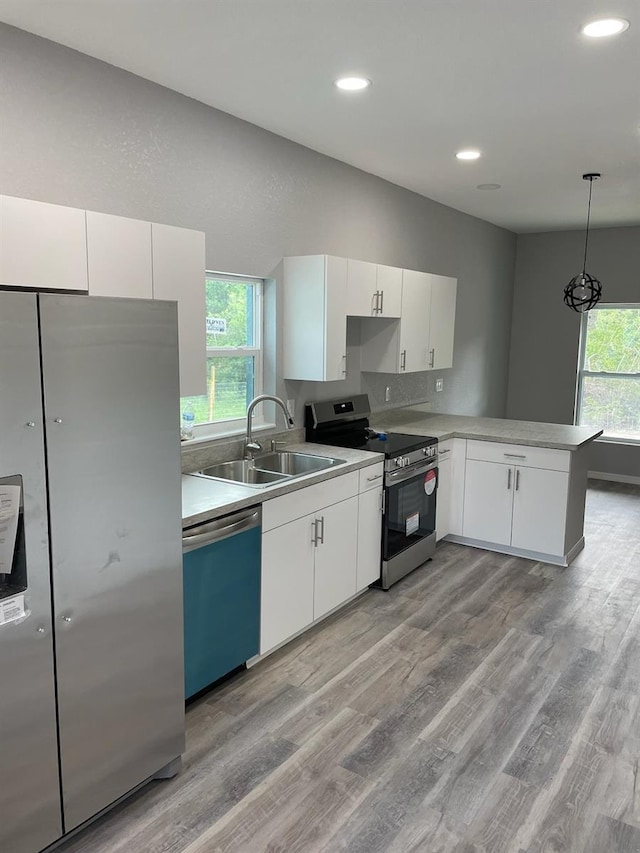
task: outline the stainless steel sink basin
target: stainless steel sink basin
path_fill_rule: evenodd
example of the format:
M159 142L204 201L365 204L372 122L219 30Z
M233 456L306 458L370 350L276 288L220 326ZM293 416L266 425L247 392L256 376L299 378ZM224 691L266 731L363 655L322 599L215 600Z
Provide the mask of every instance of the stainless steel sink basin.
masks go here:
M285 475L275 472L257 469L250 460L235 460L208 467L198 472L200 475L226 481L261 487L289 478Z
M271 471L290 476L298 476L326 469L345 462L344 460L328 457L322 457L298 452L282 451L277 451L254 458L255 467L267 471Z
M257 457L253 460L236 460L214 465L196 472L198 475L224 481L265 488L266 486L325 469L344 463L344 460L288 451L277 451Z

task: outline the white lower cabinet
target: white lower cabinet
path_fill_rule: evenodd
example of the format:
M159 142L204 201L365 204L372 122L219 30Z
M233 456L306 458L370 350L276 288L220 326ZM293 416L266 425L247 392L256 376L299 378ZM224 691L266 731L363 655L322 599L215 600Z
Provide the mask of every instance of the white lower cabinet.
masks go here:
M356 594L356 573L358 510L358 496L353 497L333 506L322 509L317 520L314 573L313 620L318 619Z
M513 499L513 467L506 465L469 459L466 466L463 526L463 535L470 538L510 546Z
M533 448L516 448L512 446L486 443L486 447L479 451L471 449L471 455L486 455L489 459L467 458L464 485L464 506L462 535L466 538L514 549L561 557L565 555L567 534L567 516L570 480L568 454L562 451ZM520 459L520 464L507 464L511 459ZM499 457L504 458L504 462L491 460ZM551 465L568 470L553 470ZM480 444L469 441L470 446ZM536 463L544 467L534 467Z
M380 578L381 568L382 491L378 488L367 491L359 496L358 527L358 541L356 583L357 592L365 589Z
M450 440L438 443L438 487L436 499L436 536L437 542L450 533L451 527L452 481L452 461L451 457L453 441Z
M380 577L382 462L264 502L263 507L261 617L260 653L264 654L281 644L348 600Z
M356 585L357 591L364 590L371 584L379 580L381 571L382 515L382 490L384 474L384 463L380 462L360 470L359 485L358 526L358 544L356 578Z
M511 547L551 554L564 554L569 475L565 472L517 467L515 471L514 502L511 541Z
M261 630L260 637L260 652L265 653L313 622L314 576L314 546L312 542L312 531L313 517L306 516L262 534Z

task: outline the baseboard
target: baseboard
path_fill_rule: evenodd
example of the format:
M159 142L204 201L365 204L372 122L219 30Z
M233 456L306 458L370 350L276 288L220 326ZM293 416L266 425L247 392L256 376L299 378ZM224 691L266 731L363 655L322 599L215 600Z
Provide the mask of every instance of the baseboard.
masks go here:
M470 546L511 556L515 556L544 563L561 566L567 566L570 562L584 546L584 539L582 538L571 550L567 556L547 554L542 552L531 551L504 545L491 543L462 536L454 535L445 536L445 541L453 542L458 544Z
M588 478L593 479L630 484L640 485L640 476L622 475L605 472L589 471L588 474Z

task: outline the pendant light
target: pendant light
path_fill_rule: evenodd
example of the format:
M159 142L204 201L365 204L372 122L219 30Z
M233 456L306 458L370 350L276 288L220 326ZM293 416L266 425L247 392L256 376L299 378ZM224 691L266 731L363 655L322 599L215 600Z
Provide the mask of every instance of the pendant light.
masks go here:
M598 279L586 272L586 266L592 189L593 181L601 177L601 173L584 173L581 178L590 182L583 265L583 272L574 277L564 289L564 303L573 310L579 313L587 312L599 302L602 292L602 285Z

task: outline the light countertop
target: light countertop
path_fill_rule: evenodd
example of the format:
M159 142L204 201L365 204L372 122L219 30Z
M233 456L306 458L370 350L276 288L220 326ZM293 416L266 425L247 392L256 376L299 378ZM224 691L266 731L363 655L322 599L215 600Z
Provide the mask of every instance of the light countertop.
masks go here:
M454 437L507 443L574 451L601 435L602 431L587 427L482 417L437 414L421 409L419 405L401 409L385 411L372 414L370 421L373 428L419 435L423 434L436 437L442 441Z
M243 508L260 504L265 501L313 484L374 464L384 459L383 454L345 448L336 448L310 443L297 443L286 446L286 450L302 452L325 457L329 456L344 460L344 464L289 480L258 488L241 484L228 483L188 474L182 475L182 505L183 527L214 519Z

